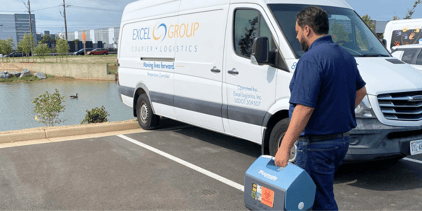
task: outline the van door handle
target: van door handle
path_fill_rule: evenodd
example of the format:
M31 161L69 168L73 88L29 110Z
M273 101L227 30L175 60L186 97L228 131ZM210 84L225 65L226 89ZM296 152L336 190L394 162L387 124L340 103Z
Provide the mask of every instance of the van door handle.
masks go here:
M219 73L222 71L216 68L218 67L214 66L212 70L211 68L211 72L215 73Z
M228 73L233 75L237 75L240 73L235 69L237 68L233 68L233 69L228 71Z

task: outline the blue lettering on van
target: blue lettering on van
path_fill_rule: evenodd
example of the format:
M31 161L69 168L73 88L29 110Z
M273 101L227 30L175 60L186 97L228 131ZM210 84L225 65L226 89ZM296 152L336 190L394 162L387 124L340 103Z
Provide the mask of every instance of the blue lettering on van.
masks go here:
M297 62L294 62L291 68L293 70L295 70L297 65Z
M147 40L151 39L150 36L150 32L149 34L150 29L148 28L142 28L140 29L134 29L133 31L133 35L132 39L135 40Z
M150 46L132 46L132 52L157 52L157 51L161 53L172 52L176 52L193 53L197 53L198 51L198 46L196 45L180 45L174 46L169 45L165 46L160 46L156 47Z
M145 68L149 68L149 69L153 70L154 68L153 64L151 63L144 62L143 65Z
M171 70L175 69L175 65L174 63L170 63L166 62L167 63L161 62L144 62L143 65L143 67L153 70L156 69L166 69Z
M252 86L251 87L247 87L238 85L236 91L233 91L233 97L234 103L248 106L257 107L261 106L262 98L261 94L257 91L259 90Z

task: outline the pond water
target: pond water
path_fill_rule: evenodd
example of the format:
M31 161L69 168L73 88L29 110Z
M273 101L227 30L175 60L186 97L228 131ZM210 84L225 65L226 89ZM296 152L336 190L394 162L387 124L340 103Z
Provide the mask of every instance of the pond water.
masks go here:
M118 86L116 82L105 81L92 81L76 80L74 81L48 81L13 83L0 83L0 131L18 130L45 126L44 124L38 123L35 119L34 105L32 102L34 98L46 92L54 93L57 88L61 95L66 97L64 99L65 111L59 115L59 119L66 119L66 121L56 126L69 125L73 125L80 124L85 117L86 111L98 107L104 106L106 111L111 115L107 117L110 122L115 121L121 121L134 119L132 109L121 102L118 93ZM71 99L70 96L78 93L78 99Z

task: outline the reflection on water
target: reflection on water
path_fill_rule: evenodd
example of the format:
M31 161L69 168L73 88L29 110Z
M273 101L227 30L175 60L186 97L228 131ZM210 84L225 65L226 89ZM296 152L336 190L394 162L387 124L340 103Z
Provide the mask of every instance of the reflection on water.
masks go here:
M87 110L97 107L105 106L106 111L110 114L109 121L120 121L134 119L132 109L121 102L118 93L118 88L116 82L90 81L40 81L42 82L22 83L0 83L0 131L6 131L23 129L46 126L35 121L34 105L32 102L34 98L46 92L53 93L57 88L61 95L65 97L65 111L61 114L59 118L67 120L59 125L72 125L79 124L84 118ZM74 95L78 92L78 99L71 99L69 95Z

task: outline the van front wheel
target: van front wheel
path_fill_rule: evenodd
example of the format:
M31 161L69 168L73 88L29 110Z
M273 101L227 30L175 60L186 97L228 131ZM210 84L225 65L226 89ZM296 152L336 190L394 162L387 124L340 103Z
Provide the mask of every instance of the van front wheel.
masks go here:
M137 120L142 129L146 130L150 130L155 128L158 127L160 117L154 114L153 114L150 102L146 94L144 93L139 96L137 101L136 108Z
M269 144L269 151L271 156L275 156L278 150L280 145L289 125L290 120L288 118L284 119L283 119L276 124L272 130L270 135ZM289 162L294 163L296 162L297 148L297 142L296 142L291 149L290 154Z

